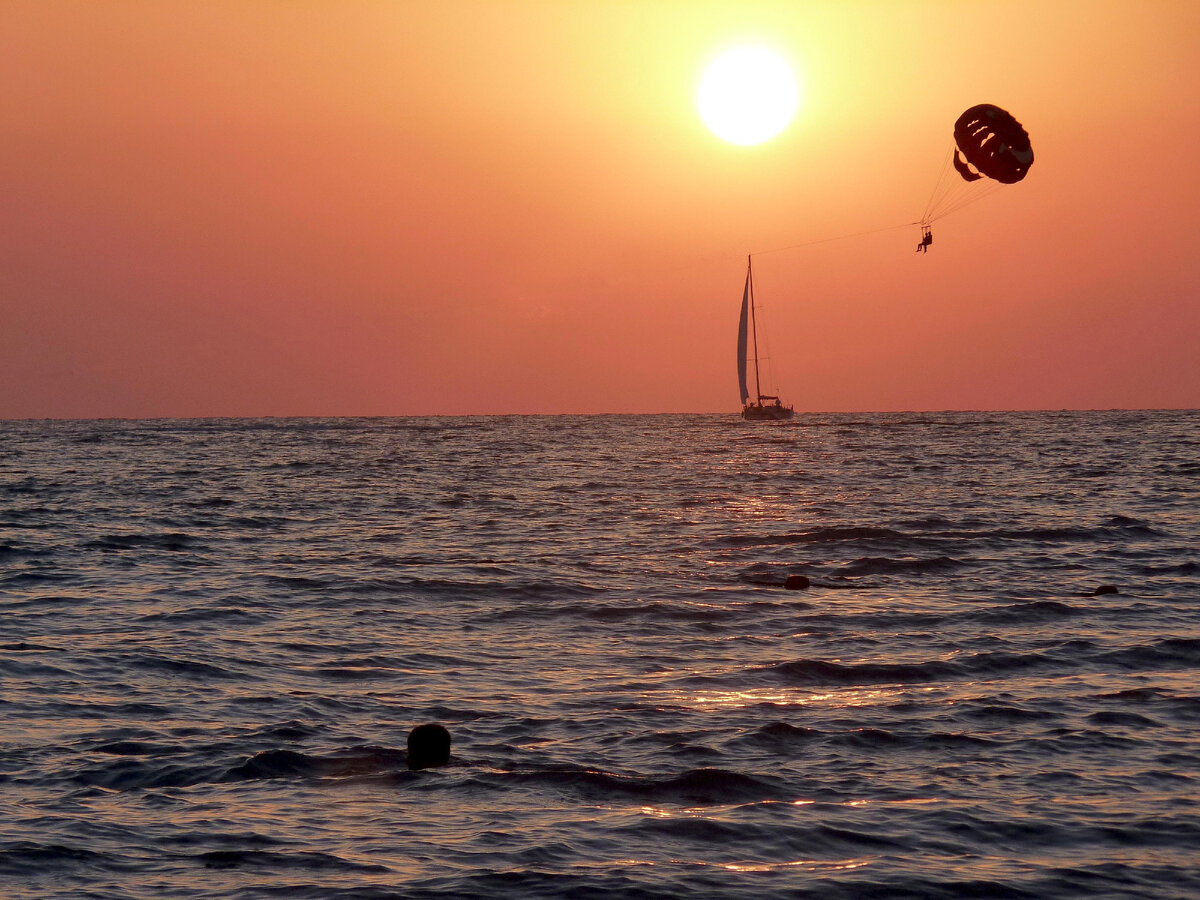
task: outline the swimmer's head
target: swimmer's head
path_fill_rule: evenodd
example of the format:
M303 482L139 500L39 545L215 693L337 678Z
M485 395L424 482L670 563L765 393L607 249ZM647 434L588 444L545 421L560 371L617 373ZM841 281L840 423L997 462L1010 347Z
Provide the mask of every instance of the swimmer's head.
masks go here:
M417 726L409 733L407 745L407 761L409 769L415 770L445 765L449 761L451 740L448 730L440 724L430 723Z

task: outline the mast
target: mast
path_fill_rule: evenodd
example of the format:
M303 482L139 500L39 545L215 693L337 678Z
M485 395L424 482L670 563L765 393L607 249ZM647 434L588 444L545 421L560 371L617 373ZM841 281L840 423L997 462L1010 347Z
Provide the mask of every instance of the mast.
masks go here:
M754 302L751 255L748 255L748 280L750 297L751 329L753 340L756 402L760 404L762 398L759 377L759 359L757 347L756 324L754 309Z

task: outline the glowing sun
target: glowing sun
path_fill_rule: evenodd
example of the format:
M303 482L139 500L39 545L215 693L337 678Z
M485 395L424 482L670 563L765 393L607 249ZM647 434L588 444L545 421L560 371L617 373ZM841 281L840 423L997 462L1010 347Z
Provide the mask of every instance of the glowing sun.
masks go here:
M734 144L749 145L761 143L779 134L791 120L798 106L799 94L796 78L788 63L775 53L761 46L744 46L728 51L714 60L705 71L699 86L697 101L701 117L710 130L719 137Z

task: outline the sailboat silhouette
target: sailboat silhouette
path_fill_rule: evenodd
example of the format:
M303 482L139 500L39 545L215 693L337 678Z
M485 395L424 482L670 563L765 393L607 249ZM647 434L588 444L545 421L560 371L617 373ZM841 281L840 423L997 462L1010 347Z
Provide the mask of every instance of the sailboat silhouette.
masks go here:
M779 421L791 419L795 414L792 406L783 406L778 396L762 394L760 384L759 361L751 258L748 256L747 273L743 296L738 330L737 363L741 401L743 405L742 418L749 420ZM754 374L754 401L750 402L750 395L747 378L747 358L753 358ZM748 344L752 345L753 357L748 356Z

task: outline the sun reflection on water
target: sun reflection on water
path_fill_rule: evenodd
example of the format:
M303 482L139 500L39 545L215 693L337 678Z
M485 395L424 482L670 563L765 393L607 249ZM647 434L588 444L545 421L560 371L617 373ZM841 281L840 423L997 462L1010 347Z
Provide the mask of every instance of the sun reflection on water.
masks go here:
M644 815L662 819L683 818L699 818L718 820L729 818L727 814L756 807L779 805L802 807L820 805L824 808L853 808L871 806L916 806L940 804L947 801L938 797L910 797L893 799L865 798L856 798L844 800L819 800L812 798L800 798L793 800L766 799L739 803L681 807L642 805L636 809Z
M600 868L607 869L640 866L645 867L668 866L690 866L714 868L737 872L770 872L789 869L812 872L822 872L845 871L861 868L870 864L872 860L861 858L850 858L835 860L800 859L771 862L736 863L732 862L714 862L703 860L674 858L663 860L625 858L579 865L578 868Z
M917 692L930 692L935 688L904 686L841 689L836 691L816 691L797 688L770 687L734 690L665 691L661 696L672 704L700 709L711 708L736 708L762 704L785 706L831 706L845 708L873 706L894 701L902 695L910 695Z
M770 872L787 869L797 869L810 872L827 871L845 871L860 868L870 864L870 860L859 858L851 858L842 860L828 860L802 859L765 863L722 863L718 864L700 863L704 865L714 865L725 870L739 872Z

